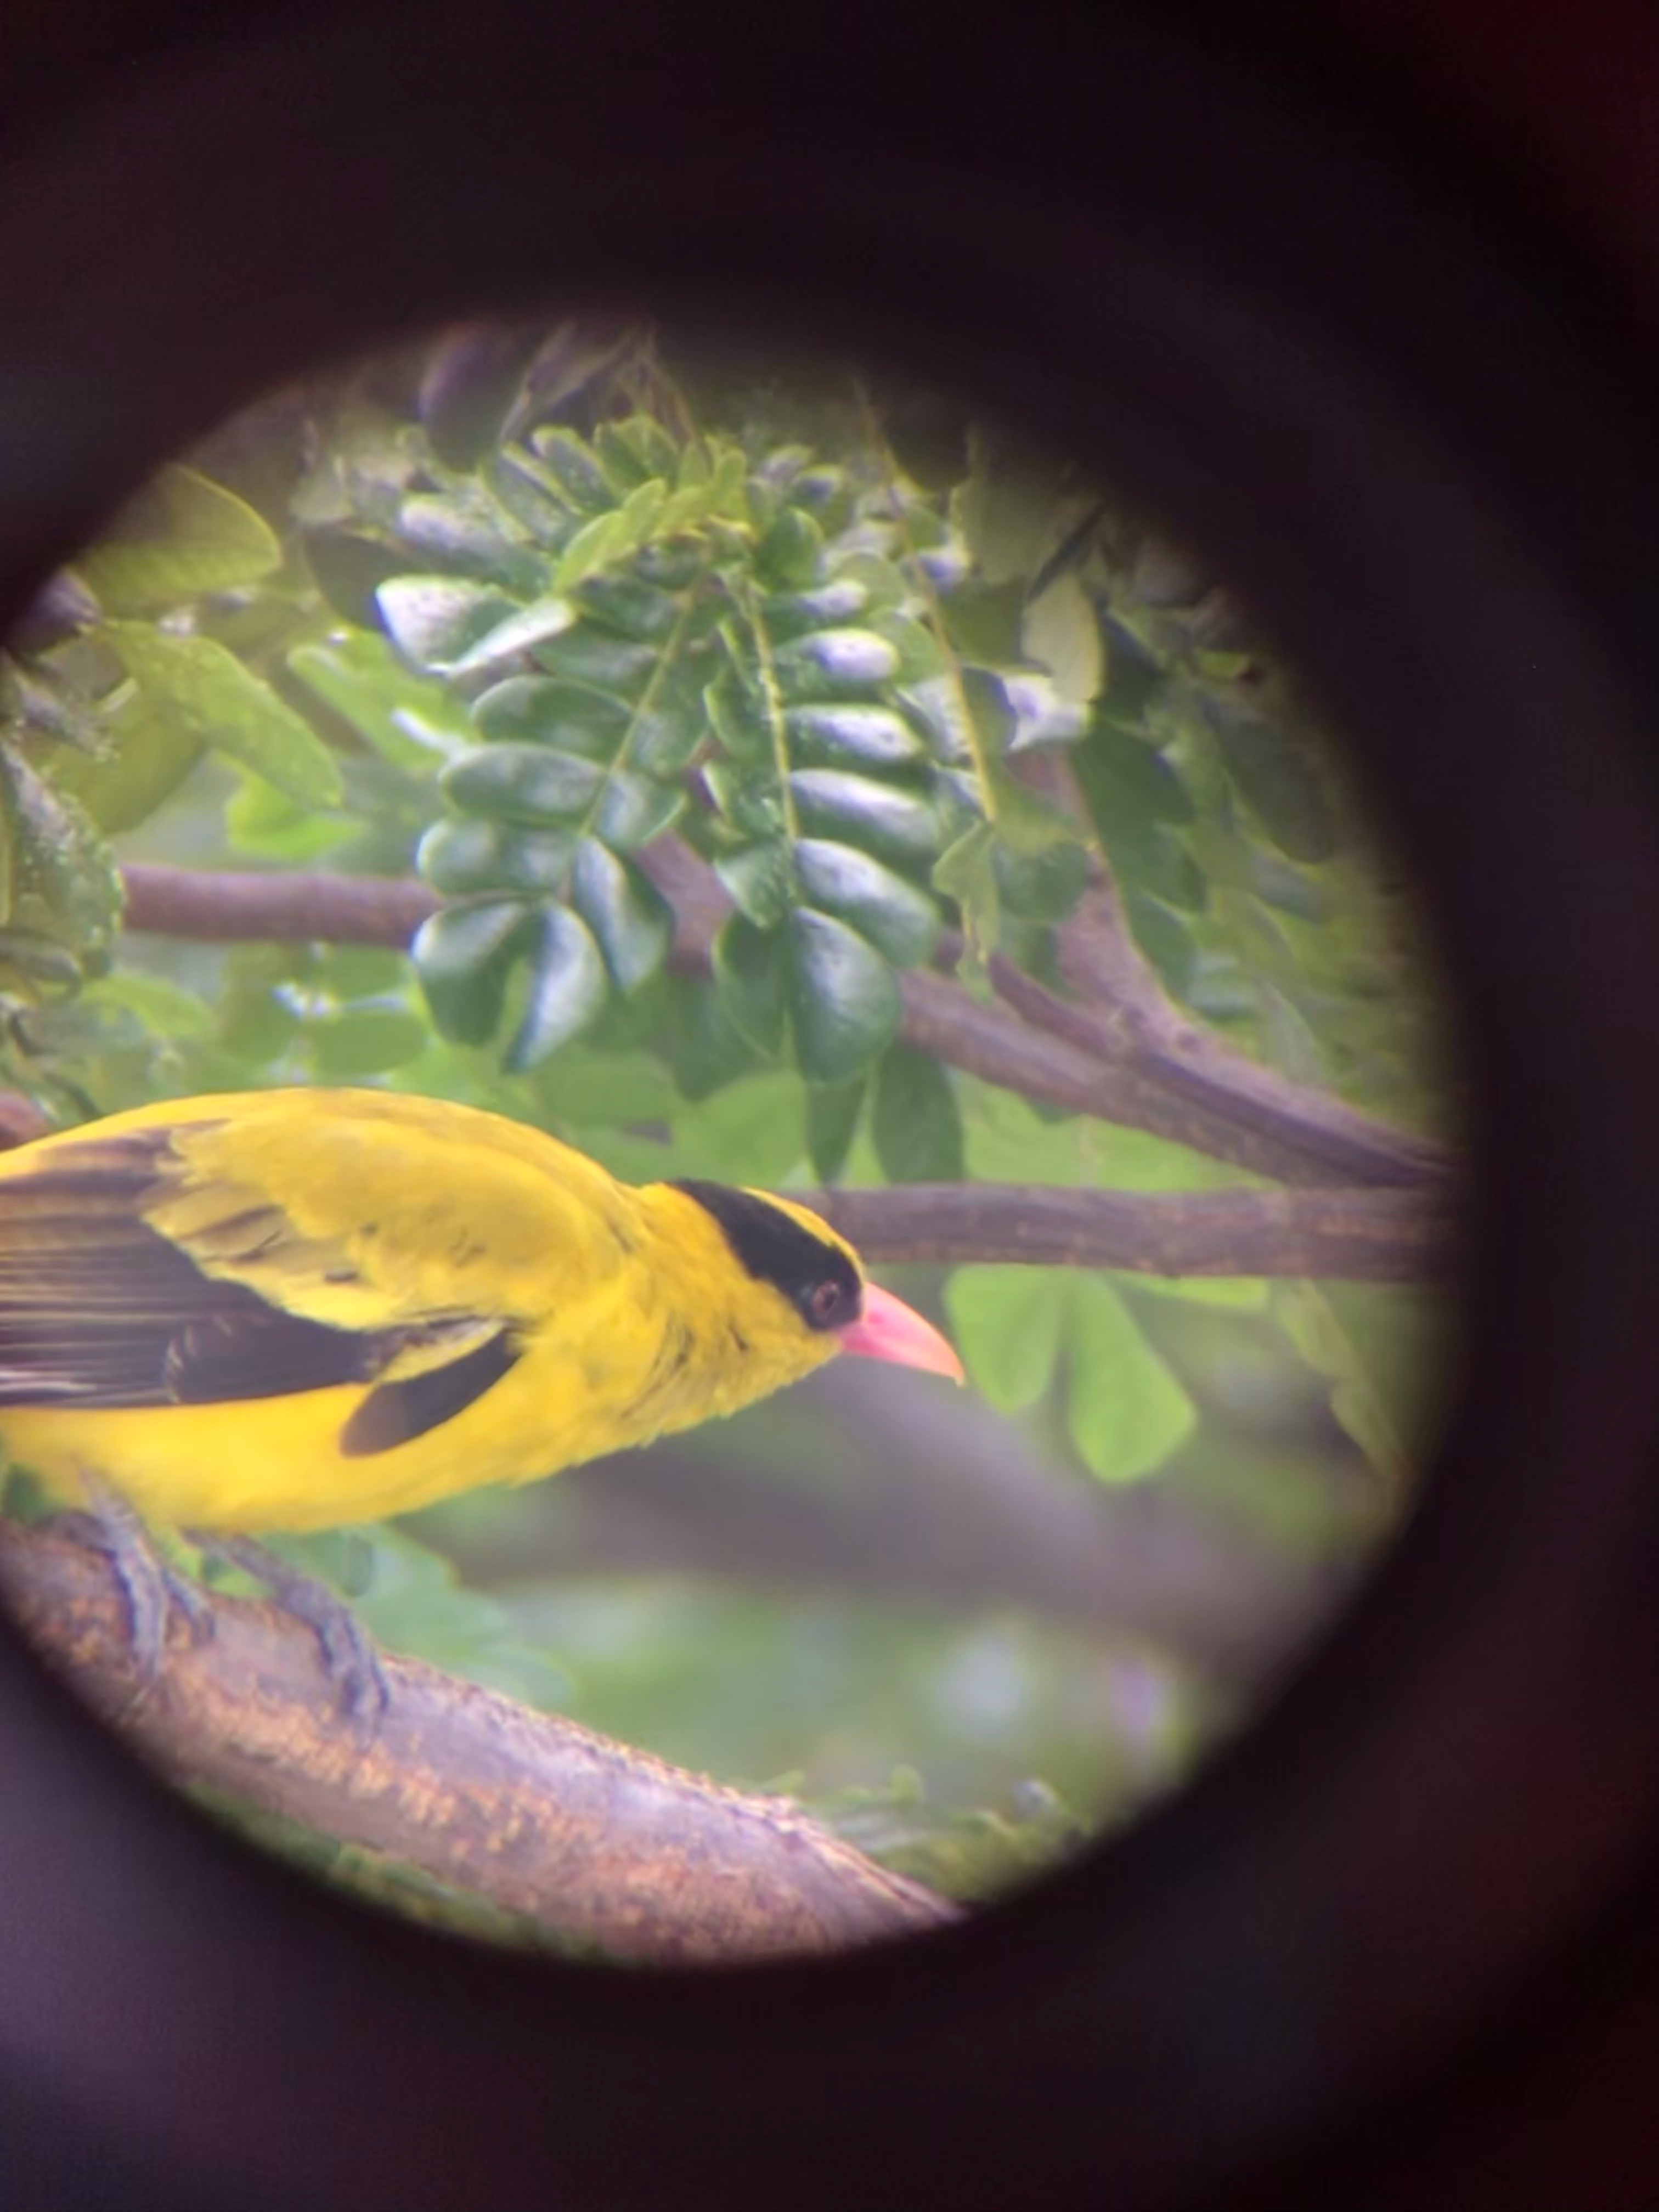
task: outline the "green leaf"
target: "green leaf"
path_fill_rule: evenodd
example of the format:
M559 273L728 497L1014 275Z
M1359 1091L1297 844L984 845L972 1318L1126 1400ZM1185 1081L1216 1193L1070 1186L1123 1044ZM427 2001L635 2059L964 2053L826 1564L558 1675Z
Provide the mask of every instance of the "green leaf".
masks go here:
M673 938L674 919L672 908L649 879L595 839L586 838L578 848L572 878L572 902L596 939L617 988L630 994L660 968Z
M630 699L641 690L659 665L659 656L654 647L606 634L593 625L582 623L535 650L537 661L548 673Z
M934 753L942 763L965 767L971 764L973 732L963 711L963 688L951 678L941 677L902 688L897 694L901 705L927 734Z
M1328 1081L1328 1073L1316 1031L1306 1018L1283 992L1265 981L1258 982L1257 990L1264 1039L1272 1060L1287 1078L1304 1085L1322 1086Z
M402 501L394 521L397 538L407 554L403 564L459 571L515 592L535 591L545 574L544 562L503 535L495 521L465 500L442 495L416 494Z
M779 688L786 704L835 699L866 691L892 680L900 672L901 653L889 640L870 630L839 629L816 632L779 647L774 659Z
M1013 854L1032 859L1060 846L1079 843L1087 836L1085 826L1067 812L1012 776L998 759L988 763L994 823L999 836Z
M320 956L317 974L325 987L343 1000L380 999L400 994L406 980L406 954L388 948L367 945L340 944L329 946Z
M613 480L620 481L619 473L611 459L615 444L627 448L640 477L675 477L681 453L671 434L653 416L637 412L619 422L601 425L594 441Z
M529 603L489 629L463 653L449 671L453 676L468 677L504 662L559 636L577 620L577 611L568 599L549 594Z
M895 649L899 658L891 681L902 685L913 685L939 679L947 670L946 656L938 637L927 625L903 613L893 610L880 617L879 633Z
M387 639L379 632L362 630L293 648L287 656L289 671L313 693L350 724L357 734L394 766L417 774L428 772L448 758L468 739L466 714L441 683L413 672L397 655Z
M635 440L626 434L620 424L609 421L598 423L592 437L592 449L608 483L619 492L643 483L654 477L666 478L673 475L678 455L670 441L666 465L653 467L647 464Z
M1195 817L1193 802L1175 769L1163 753L1103 715L1097 715L1084 740L1072 750L1071 763L1083 790L1093 821L1103 836L1133 837L1155 825L1185 826Z
M423 1020L401 1006L350 1008L331 1020L308 1025L307 1044L315 1079L324 1083L354 1083L404 1065L418 1057L428 1042L429 1032Z
M595 827L607 843L619 851L631 852L647 846L674 823L687 805L686 792L621 769L611 771L602 789L595 815Z
M836 1182L843 1171L854 1138L866 1086L862 1079L842 1084L809 1085L806 1100L806 1138L808 1155L815 1175L826 1185Z
M257 512L233 493L195 471L177 463L166 465L76 565L105 609L116 616L156 611L254 581L275 570L283 560L280 543Z
M615 507L622 487L614 483L596 455L575 433L559 426L536 429L530 443L572 504L592 514Z
M945 1303L954 1340L975 1388L998 1413L1011 1413L1035 1404L1048 1390L1058 1364L1067 1311L1066 1281L1059 1271L987 1266L957 1267L945 1285Z
M926 800L862 776L830 769L804 769L790 775L789 784L799 825L805 835L856 846L884 859L913 863L933 860L943 843L938 809Z
M1097 1278L1084 1276L1073 1285L1070 1334L1071 1374L1068 1413L1072 1438L1086 1465L1104 1481L1132 1481L1158 1470L1189 1435L1197 1423L1196 1409L1180 1382L1149 1342L1117 1291Z
M464 1045L481 1046L494 1035L501 1019L508 972L529 927L532 909L517 901L446 908L421 925L411 946L412 957L436 1026L445 1036Z
M144 623L122 621L107 623L106 630L154 713L168 715L206 744L255 772L302 808L319 810L339 805L343 793L337 761L303 720L269 686L214 639L167 634Z
M603 770L591 761L537 744L504 742L473 751L451 764L440 781L446 799L460 811L528 823L559 823L585 815L596 799L604 779Z
M995 582L975 579L951 594L943 605L945 625L952 646L960 659L991 667L1018 661L1022 653L1021 629L1026 603L1024 582Z
M378 538L341 528L302 529L298 535L307 566L330 611L356 629L379 629L380 618L374 595L381 584L408 569L409 562L403 552Z
M246 774L223 808L224 825L233 848L238 853L302 866L343 846L360 833L361 826L338 815L322 814L303 806L257 775Z
M684 702L665 690L668 711L641 709L636 716L629 752L633 766L658 781L671 782L679 779L705 741L707 732L696 697Z
M939 936L939 916L928 896L862 851L837 842L808 839L798 843L793 855L802 892L812 905L851 924L898 968L921 964L931 957Z
M726 1013L750 1045L768 1057L776 1054L782 1042L787 989L787 940L782 929L759 929L740 912L728 916L714 941L712 965L715 981Z
M9 929L0 932L0 972L10 981L13 977L25 977L30 984L72 988L82 980L81 960L68 947L49 937L25 931ZM85 1049L87 1040L83 1037L76 1040L76 1048ZM38 1024L31 1036L38 1035Z
M562 907L547 906L537 916L527 939L528 991L520 1024L503 1062L510 1073L520 1073L550 1058L560 1047L586 1027L604 1006L609 988L605 960L589 929L577 915Z
M1088 855L1083 848L1075 844L1057 844L1033 856L1020 855L999 844L994 858L1000 899L1007 911L1020 919L1047 924L1060 922L1073 910L1087 884Z
M483 471L491 490L505 514L526 531L544 552L557 552L574 533L580 520L551 471L523 447L509 447L486 459Z
M993 582L1030 578L1054 542L1056 518L1064 497L1063 472L1058 462L1029 450L1011 450L1005 441L975 432L970 434L971 473L952 492L952 514L985 578Z
M583 611L632 641L656 644L665 639L682 618L682 599L632 574L611 574L591 577L581 585L579 595Z
M568 878L577 842L572 830L530 829L492 819L438 822L422 839L416 855L419 870L434 888L447 896L492 892L538 896L559 892Z
M1104 626L1108 678L1101 702L1103 714L1127 731L1141 726L1153 703L1169 685L1168 671L1130 628L1108 616Z
M936 890L957 902L970 956L982 962L998 945L1001 925L1000 888L996 863L1000 850L994 832L988 823L978 823L951 844L932 869L932 881Z
M480 737L493 744L514 742L538 744L594 760L609 762L629 726L632 711L626 702L586 684L545 677L510 677L481 694L471 710L473 726Z
M422 671L447 675L453 672L472 647L520 611L518 602L493 586L445 575L407 574L392 578L379 587L374 599L386 629L405 659Z
M621 1050L594 1039L568 1046L537 1074L535 1093L547 1117L583 1127L617 1128L634 1123L672 1121L683 1107L667 1071L652 1052Z
M698 977L678 982L670 1003L669 1055L677 1085L686 1100L701 1103L755 1066L759 1056L732 1021L714 982Z
M1052 744L1073 744L1088 729L1090 718L1084 706L1066 699L1050 678L1036 674L1009 673L1003 676L1003 688L1014 723L1006 749L1012 755Z
M1197 948L1188 926L1163 902L1139 889L1127 888L1124 899L1125 910L1135 943L1153 965L1165 986L1177 997L1186 998L1192 988L1197 968Z
M758 689L745 680L738 667L729 662L707 688L702 696L709 723L720 743L736 761L752 763L769 760L772 750L772 726Z
M173 1042L200 1041L213 1034L218 1012L201 997L168 978L118 967L110 975L88 987L84 1001L111 1005L130 1011L138 1018L146 1030Z
M763 610L769 632L777 640L785 641L808 631L851 624L871 608L872 597L869 585L856 576L842 574L818 587L767 599ZM783 514L806 521L797 509L785 509Z
M1085 706L1100 696L1105 675L1105 656L1100 626L1091 598L1075 572L1067 570L1024 607L1021 626L1023 653L1047 668L1063 699Z
M810 1083L836 1083L852 1079L879 1055L896 1029L902 1010L898 989L890 966L856 932L836 920L806 910L799 910L789 919L789 1002L800 1067Z
M833 535L842 531L850 518L853 492L845 471L830 465L820 465L804 470L795 477L788 490L790 504L803 507L813 514L827 534Z
M1203 914L1210 904L1209 884L1187 845L1177 832L1154 829L1145 843L1127 854L1121 841L1106 840L1109 856L1130 884L1148 890L1171 905L1190 913Z
M803 592L817 581L823 553L823 533L811 516L792 506L782 508L760 540L754 555L754 572L763 590L771 592Z
M785 718L792 759L799 759L804 765L865 771L870 769L903 769L927 760L927 744L903 718L888 708L854 703L846 705L799 708L787 710Z
M9 917L15 931L67 939L81 960L115 934L124 899L119 876L107 843L76 802L36 773L20 755L0 752L0 778L8 787L6 809L14 844Z
M1430 1442L1424 1415L1436 1413L1439 1394L1434 1388L1446 1348L1445 1315L1417 1288L1409 1292L1370 1286L1297 1283L1274 1285L1271 1309L1305 1361L1329 1382L1332 1413L1382 1478L1402 1492L1413 1477L1414 1459Z
M1294 729L1229 702L1206 700L1206 714L1237 789L1279 848L1295 860L1318 863L1332 859L1337 848L1336 820L1313 747Z
M569 540L560 556L554 579L558 592L568 592L614 562L633 552L638 542L630 527L629 518L621 510L611 510L584 524Z
M709 513L728 521L744 526L751 524L747 484L747 460L740 447L728 443L717 454L710 484L711 501Z
M892 1182L957 1182L964 1175L964 1131L954 1086L947 1072L930 1056L896 1042L884 1054L876 1076L872 1129L877 1156L884 1174Z
M714 762L704 768L703 785L728 827L745 841L771 842L785 835L786 814L780 787L768 774L744 773L728 763Z
M1000 897L993 864L997 852L995 832L988 823L980 823L970 828L944 853L933 868L931 880L936 889L965 906L988 890L994 899Z
M118 835L143 823L178 789L205 750L200 735L172 716L157 711L149 695L134 687L110 722L96 750L89 753L64 746L54 748L50 770L55 787L79 803L106 835Z
M715 873L741 913L761 930L772 930L786 918L796 902L796 882L791 849L787 838L766 838L714 860Z

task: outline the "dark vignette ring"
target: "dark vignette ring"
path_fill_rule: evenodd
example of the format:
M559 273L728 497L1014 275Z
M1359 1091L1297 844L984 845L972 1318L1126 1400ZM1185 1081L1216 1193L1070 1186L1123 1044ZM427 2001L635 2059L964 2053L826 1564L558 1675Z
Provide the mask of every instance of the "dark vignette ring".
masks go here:
M0 605L9 616L149 467L264 386L319 357L550 288L939 367L1201 537L1257 599L1352 731L1425 882L1467 1017L1480 1115L1473 1344L1464 1397L1424 1510L1360 1601L1264 1725L1125 1843L957 1934L898 1953L698 1979L532 1971L367 1918L200 1828L91 1731L7 1638L0 1692L0 2046L17 2075L183 2194L295 2204L841 2206L860 2197L981 2205L1184 2203L1406 2083L1571 1935L1638 1848L1659 1773L1659 1509L1648 1473L1659 1394L1659 1190L1645 1153L1659 1117L1659 836L1643 769L1638 610L1659 574L1641 507L1653 449L1564 297L1356 131L1335 134L1218 58L1054 15L943 47L939 20L730 26L643 5L579 21L489 4L303 21L261 45L183 58L88 106L0 179L0 256L9 303L0 363ZM949 99L913 97L949 53Z

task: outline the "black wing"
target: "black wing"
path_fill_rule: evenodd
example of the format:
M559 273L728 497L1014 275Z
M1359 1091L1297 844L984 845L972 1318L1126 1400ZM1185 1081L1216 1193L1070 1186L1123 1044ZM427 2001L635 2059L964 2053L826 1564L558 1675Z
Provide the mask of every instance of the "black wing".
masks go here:
M0 1179L0 1406L125 1408L257 1400L377 1380L398 1361L425 1352L419 1371L385 1381L354 1414L343 1448L363 1454L386 1449L450 1419L507 1372L518 1353L504 1325L479 1340L484 1317L470 1316L371 1332L339 1328L288 1312L244 1284L212 1275L146 1218L149 1206L174 1187L169 1131L153 1129L75 1144L27 1172ZM281 1209L262 1206L215 1224L214 1249L222 1256L252 1255L289 1232Z

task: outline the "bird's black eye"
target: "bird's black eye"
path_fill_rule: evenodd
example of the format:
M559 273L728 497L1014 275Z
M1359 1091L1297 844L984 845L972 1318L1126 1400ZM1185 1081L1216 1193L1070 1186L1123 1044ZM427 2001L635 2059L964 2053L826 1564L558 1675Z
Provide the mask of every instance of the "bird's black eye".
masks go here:
M843 1287L836 1281L825 1279L813 1287L807 1298L807 1316L813 1325L821 1328L828 1328L842 1318L847 1301Z

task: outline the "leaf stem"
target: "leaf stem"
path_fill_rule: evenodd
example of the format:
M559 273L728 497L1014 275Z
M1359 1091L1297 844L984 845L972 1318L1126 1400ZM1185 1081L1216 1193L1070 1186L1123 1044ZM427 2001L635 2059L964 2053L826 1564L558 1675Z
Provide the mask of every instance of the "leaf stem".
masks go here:
M706 568L685 586L680 596L680 609L638 701L634 704L626 726L579 828L578 841L590 836L610 781L627 769L635 742L647 714L652 711L684 638L700 589L707 576Z
M793 851L800 835L789 776L791 769L786 720L771 641L752 578L745 574L732 585L733 592L753 636L772 744L774 763L785 829L793 866Z

